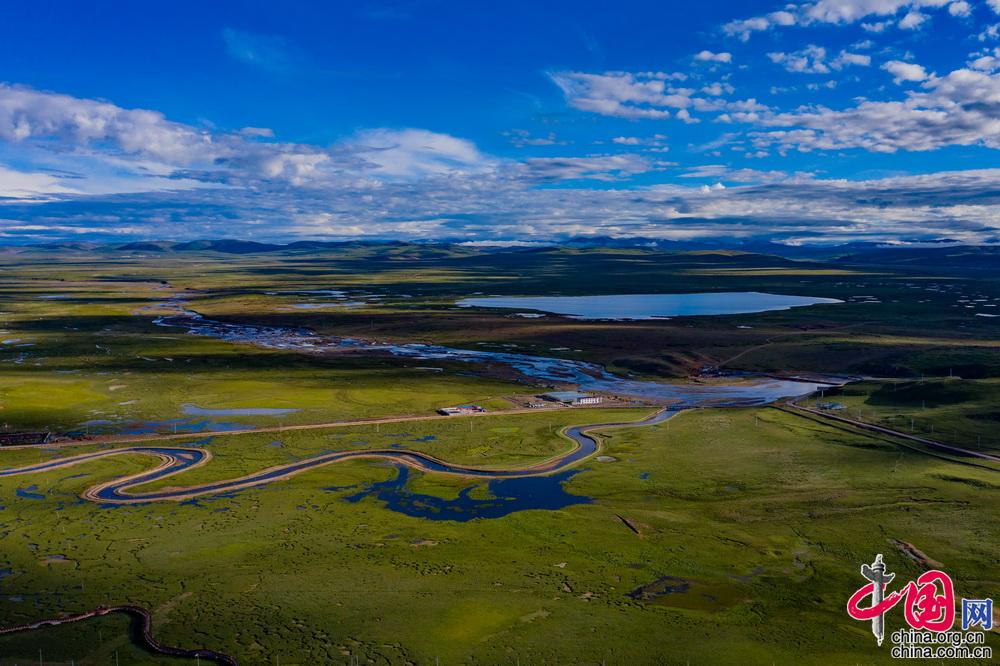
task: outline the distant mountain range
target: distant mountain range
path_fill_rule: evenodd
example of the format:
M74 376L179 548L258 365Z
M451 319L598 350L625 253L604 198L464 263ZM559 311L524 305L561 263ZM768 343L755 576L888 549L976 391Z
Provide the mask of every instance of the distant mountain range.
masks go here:
M787 259L812 260L858 265L889 265L920 268L953 267L971 270L1000 270L1000 244L963 245L949 239L889 245L872 242L857 242L832 246L800 245L793 246L770 242L727 243L702 241L670 241L658 239L594 237L531 245L517 244L482 245L450 240L430 242L390 241L300 241L282 244L230 239L216 239L185 241L140 241L123 243L63 242L4 247L1 251L7 254L55 253L61 252L143 254L215 253L234 255L333 252L363 250L405 258L429 259L488 253L544 253L562 250L627 249L675 253L740 253L775 256Z

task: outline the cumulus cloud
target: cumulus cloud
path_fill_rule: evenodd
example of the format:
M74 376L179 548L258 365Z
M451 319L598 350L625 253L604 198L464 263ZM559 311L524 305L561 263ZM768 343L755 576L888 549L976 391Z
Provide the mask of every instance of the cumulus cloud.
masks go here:
M790 53L780 52L772 52L767 54L768 58L774 63L782 65L787 71L801 73L811 73L826 74L833 70L839 71L849 66L868 66L871 62L870 56L863 54L853 53L843 50L833 58L828 60L828 52L824 47L809 45L802 50Z
M182 124L169 121L159 112L139 109L124 109L108 102L76 98L71 96L0 84L0 140L18 143L31 139L56 139L80 147L109 144L122 154L179 164L206 162L228 155L228 148L215 140L210 133Z
M790 5L783 10L756 17L731 21L723 25L723 33L747 41L753 33L765 31L779 26L807 26L817 24L832 24L836 25L851 24L868 18L893 17L904 14L898 22L900 28L914 29L926 20L927 15L919 10L941 8L947 6L951 15L964 16L967 9L963 1L941 0L818 0L798 5ZM889 20L868 21L862 26L872 32L881 32L890 24Z
M638 73L622 72L607 72L599 74L572 71L552 72L549 77L562 91L568 103L575 108L604 115L630 119L662 119L671 117L670 109L685 109L693 104L692 95L694 91L688 88L678 88L671 85L669 81L678 79L677 75L655 72Z
M842 50L838 55L831 63L831 67L836 70L842 69L848 66L859 66L866 67L871 64L871 57L865 54L852 53Z
M925 151L952 145L980 145L1000 150L1000 76L964 68L940 77L922 75L923 70L904 66L907 62L885 67L897 76L925 77L920 90L909 91L903 100L886 102L865 100L854 107L841 110L813 107L786 113L764 114L758 124L779 129L751 133L754 145L759 148L774 146L782 152L860 148L874 152Z
M992 72L1000 69L1000 47L978 54L973 54L973 58L969 63L969 68L986 72Z
M646 137L628 136L619 136L611 138L611 143L618 145L642 148L645 152L658 153L664 153L669 151L669 147L666 142L668 136L658 133Z
M444 134L417 129L367 129L329 147L273 141L273 131L263 128L244 128L235 132L213 132L168 120L158 112L141 109L125 109L108 102L79 98L0 84L0 141L72 152L73 156L90 158L95 168L112 164L139 180L153 176L172 178L179 189L199 182L243 186L262 180L276 180L297 186L339 178L345 173L378 178L410 178L455 172L478 173L491 168L491 163L471 142Z
M972 241L996 236L1000 225L1000 169L866 181L822 180L810 174L709 164L681 171L683 185L640 186L652 173L676 167L656 160L654 152L667 149L665 135L620 135L607 140L627 153L506 159L487 154L466 139L422 129L366 128L327 147L283 142L260 131L210 131L171 121L154 111L122 109L114 104L7 86L0 89L0 143L47 166L0 168L0 238L20 240L65 237L177 238L235 236L282 240L293 238L381 238L544 241L589 234L662 238L751 237L791 240L950 236ZM847 109L807 107L784 113L753 100L715 101L675 87L677 78L657 73L572 74L571 99L599 100L641 110L666 111L682 120L691 109L724 114L731 123L748 123L748 134L726 138L746 154L858 147L875 151L924 150L950 144L1000 146L1000 84L994 74L970 67L942 76L929 75L899 101L862 101ZM89 186L92 163L109 173L127 171L128 187L96 193Z
M928 15L918 11L914 10L909 12L900 20L898 25L902 29L912 30L918 28L929 18Z
M884 64L882 68L894 76L894 81L897 85L903 82L918 82L926 80L928 77L926 70L918 64L894 60Z
M948 10L951 15L961 17L969 16L971 12L971 7L969 3L964 0L958 0L954 2L951 2L948 6Z
M660 185L646 188L584 187L540 188L532 166L474 176L435 175L418 182L346 180L336 188L305 186L296 190L266 185L256 189L230 188L96 198L75 197L41 203L10 203L0 208L0 237L24 239L71 235L177 238L255 234L260 239L371 237L375 238L549 241L584 235L660 238L752 238L794 242L828 242L860 239L935 238L944 236L972 242L995 237L1000 226L1000 170L967 171L862 181L812 179L808 175L703 171L707 185ZM543 173L562 167L576 173L581 165L539 165Z
M703 62L728 63L732 63L732 55L728 52L720 52L716 53L708 50L702 50L694 56L695 60Z

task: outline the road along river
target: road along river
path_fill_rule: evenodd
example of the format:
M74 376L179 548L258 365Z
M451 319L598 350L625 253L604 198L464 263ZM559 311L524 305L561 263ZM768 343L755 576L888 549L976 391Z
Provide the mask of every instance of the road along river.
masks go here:
M122 455L146 455L158 459L159 463L152 469L130 476L116 479L91 487L82 494L85 499L102 504L132 504L159 501L181 501L260 486L290 477L309 470L347 460L366 459L382 459L423 471L490 480L551 475L571 467L593 455L600 447L599 437L590 431L603 428L648 426L663 422L675 414L674 410L661 409L647 418L632 422L574 426L565 429L560 433L574 442L573 448L557 456L526 467L514 469L494 469L470 467L448 463L425 453L401 449L380 449L331 452L287 464L269 468L241 477L189 487L137 493L134 488L153 481L176 475L207 463L212 457L207 449L180 447L132 446L66 457L22 467L0 470L0 479L67 468L100 459Z

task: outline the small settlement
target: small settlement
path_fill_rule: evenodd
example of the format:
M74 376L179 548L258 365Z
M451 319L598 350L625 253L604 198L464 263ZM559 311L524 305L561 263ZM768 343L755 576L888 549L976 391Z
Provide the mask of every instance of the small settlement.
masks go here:
M473 414L486 412L486 409L481 406L470 404L451 407L446 407L438 409L438 413L447 416Z
M602 396L576 391L556 391L540 395L539 397L550 402L558 402L567 405L576 406L600 404L603 400Z

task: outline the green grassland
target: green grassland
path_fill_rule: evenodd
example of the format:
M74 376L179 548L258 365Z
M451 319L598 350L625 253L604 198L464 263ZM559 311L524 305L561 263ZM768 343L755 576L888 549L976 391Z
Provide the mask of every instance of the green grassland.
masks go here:
M81 430L87 421L109 421L113 424L181 419L183 403L211 409L251 407L284 408L299 410L280 418L244 416L215 419L245 424L307 423L424 412L458 402L477 401L493 407L510 406L497 398L524 388L508 382L473 376L469 368L445 364L449 377L420 368L420 363L344 355L319 358L192 336L153 324L156 304L166 297L158 282L76 281L55 285L47 279L42 285L23 278L7 278L12 284L3 292L0 319L0 354L0 423L15 428L50 428L56 431ZM72 298L45 299L41 296L75 294Z
M0 616L17 621L124 600L157 609L157 633L166 643L209 646L234 653L246 663L348 663L352 655L364 663L581 663L844 664L890 663L887 649L876 647L866 624L852 622L843 610L846 599L862 582L857 568L880 551L901 580L915 577L924 567L893 544L909 542L954 576L959 596L1000 596L1000 564L996 552L1000 484L994 472L946 462L771 409L687 412L657 427L608 431L605 450L616 462L590 462L565 487L594 501L556 511L522 511L497 519L461 523L413 518L389 510L374 498L345 503L350 487L393 477L396 471L383 465L356 461L319 469L276 484L194 504L163 503L102 509L72 498L98 480L148 467L149 460L106 460L75 469L0 482L1 568L14 571L0 583ZM494 439L487 460L520 461L525 441L548 441L531 452L540 458L565 445L551 436L552 419L590 418L590 409L540 415L529 425L514 417L489 417L469 431L456 421L406 424L414 438L437 433L425 449L468 461L484 459L477 451L486 434L509 428L514 437ZM106 663L112 649L131 650L107 619L102 626L84 624L0 639L0 664L27 663L42 646L48 660ZM255 434L216 439L212 446L219 473L264 462ZM688 581L690 590L641 601L626 595L667 575ZM415 491L449 497L471 483L428 474L410 482ZM295 451L327 448L326 431L298 433ZM15 489L36 483L45 500L16 497ZM122 664L158 663L133 651ZM903 621L898 614L888 618L890 631Z
M927 379L860 382L831 393L829 401L838 402L844 405L846 415L859 420L937 440L975 451L1000 452L1000 381L993 379L925 378Z
M564 488L593 502L467 522L435 521L394 512L374 498L345 501L360 488L396 477L394 467L362 460L337 464L227 497L104 508L78 498L94 483L150 468L149 456L121 456L66 470L0 481L0 625L113 603L135 602L156 611L156 633L166 644L202 645L235 654L246 664L388 663L837 664L889 663L888 649L877 649L867 626L846 617L845 600L862 582L858 568L880 551L902 581L926 567L898 545L911 544L955 577L959 596L1000 598L997 473L928 456L879 439L771 409L691 411L657 427L608 431L605 452L613 461L588 461ZM328 251L250 255L81 252L0 254L0 424L16 429L115 431L147 420L166 433L188 403L203 408L285 408L299 410L284 416L220 416L209 420L246 425L310 423L425 413L444 405L476 401L495 411L511 405L503 397L533 389L481 366L385 358L348 353L300 354L191 336L153 323L166 298L183 295L188 306L210 317L247 323L305 327L327 334L593 360L619 373L675 382L707 365L767 372L821 371L870 375L838 396L853 415L894 427L934 428L937 439L994 450L1000 359L998 319L975 316L1000 299L1000 282L990 273L908 266L799 261L741 253L555 249L489 252L469 248L359 245ZM398 445L474 466L519 466L547 458L571 445L557 433L566 424L634 418L640 411L591 409L217 437L203 444L214 456L209 464L145 489L222 479L325 451ZM504 310L457 308L454 301L473 294L521 295L749 290L840 298L845 303L753 315L630 322L585 322L559 317L519 318ZM166 664L130 645L122 618L111 618L0 639L0 664L51 663L120 664ZM489 485L455 477L413 473L408 490L436 498L491 498ZM108 447L89 444L53 450L0 450L0 468ZM291 306L336 301L308 290L338 289L360 305L298 311ZM690 591L663 594L679 578ZM627 595L646 585L646 601Z
M209 253L17 255L0 258L0 327L12 338L44 337L32 348L0 345L0 365L25 373L38 356L63 355L89 367L101 362L92 336L110 337L115 344L103 364L165 375L191 368L203 373L219 366L260 368L243 357L206 344L186 359L183 348L195 343L158 339L177 335L168 329L150 326L155 304L168 295L184 294L190 306L211 317L252 323L308 327L320 333L395 341L435 342L460 347L499 349L594 360L617 372L664 379L684 376L707 364L746 370L844 372L882 377L959 376L973 379L1000 375L999 319L975 316L996 310L1000 286L995 276L949 268L919 273L911 266L858 266L729 252L672 253L641 250L547 250L480 252L466 247L348 246L338 251L233 256ZM840 298L845 303L750 315L633 322L586 322L559 317L519 318L506 310L457 308L454 301L476 293L507 295L706 291L749 290ZM308 290L341 289L356 306L296 311L294 304L333 305L337 300ZM17 366L13 362L17 354L29 355ZM40 299L55 294L71 298Z

